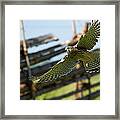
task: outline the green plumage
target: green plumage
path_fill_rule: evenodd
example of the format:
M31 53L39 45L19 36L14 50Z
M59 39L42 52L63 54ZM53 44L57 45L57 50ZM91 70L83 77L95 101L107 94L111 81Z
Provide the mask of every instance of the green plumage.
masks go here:
M95 45L100 34L100 23L97 21L95 21L91 26L86 34L80 38L79 42L78 40L77 48L71 47L69 49L68 53L64 58L63 60L59 62L55 65L47 72L41 76L39 77L35 77L32 79L33 83L40 87L53 82L59 79L64 76L68 75L72 70L76 69L76 64L82 62L84 66L86 71L88 71L95 67L99 66L100 62L99 53L98 51L90 51L90 52L87 50L91 50Z
M52 81L53 81L60 78L61 77L66 75L72 71L74 69L75 69L76 64L81 61L85 62L86 63L87 63L94 60L96 57L96 55L95 54L91 52L87 52L74 50L66 56L64 57L63 61L61 61L55 65L46 73L39 77L36 78L38 79L34 78L33 83L42 83L40 84L45 83Z
M91 26L86 34L81 36L81 37L77 44L77 48L80 49L90 50L96 45L96 41L97 42L100 35L100 22L98 22L98 20L94 22L93 22Z
M93 72L95 71L93 70L97 70L99 73L100 67L100 49L97 49L92 51L95 55L96 56L94 60L93 61L89 61L89 62L85 64L84 62L85 66L84 64L86 72L90 73Z

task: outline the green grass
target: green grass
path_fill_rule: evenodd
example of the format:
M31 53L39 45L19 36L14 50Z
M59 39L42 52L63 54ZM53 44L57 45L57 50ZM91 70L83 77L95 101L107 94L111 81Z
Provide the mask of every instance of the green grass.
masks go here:
M92 85L98 83L100 80L100 75L99 74L90 78L92 79L90 80L91 84ZM93 87L91 90L91 92L96 92L94 91L100 90L100 86L95 86L97 87ZM83 92L83 96L85 96L89 94L89 92L90 91L86 90ZM86 79L86 81L87 81L87 80Z
M60 96L66 94L70 92L75 91L76 87L75 89L75 83L68 85L61 88L59 88L50 92L48 92L39 96L36 97L36 100L40 100L51 99L49 98ZM100 76L98 73L98 75L91 77L91 84L94 84L99 82L100 80ZM62 100L74 100L75 99L75 95L73 95L68 97L67 97ZM97 86L93 88L92 87L91 91L94 92L100 89L100 86ZM89 94L88 90L86 90L83 92L83 96L85 96ZM96 100L99 100L100 98L101 97L97 97ZM85 80L86 82L89 80Z
M37 100L42 99L50 99L50 98L59 96L70 92L73 90L75 90L75 89L74 85L76 84L71 84L64 87L60 88L59 88L50 92L40 95L42 96L37 96L36 98Z

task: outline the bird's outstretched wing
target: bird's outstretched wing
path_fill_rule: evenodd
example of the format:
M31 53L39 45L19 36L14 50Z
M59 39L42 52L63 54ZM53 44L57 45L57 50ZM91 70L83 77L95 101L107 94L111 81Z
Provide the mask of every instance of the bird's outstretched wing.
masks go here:
M95 59L95 55L93 53L89 52L85 51L87 52L81 51L74 51L68 54L68 55L64 57L63 61L61 61L55 65L47 72L41 76L40 77L36 77L33 79L33 83L35 84L39 84L39 86L43 86L49 83L59 79L60 78L68 74L74 69L76 68L76 64L81 61L83 61L87 63L89 61L93 61L91 60Z
M81 36L80 39L77 44L77 48L80 50L81 49L90 50L96 45L96 41L97 42L100 35L100 22L97 20L98 21L92 22L92 24L89 29L87 33L86 34Z
M86 63L84 61L84 65L86 72L90 73L95 72L96 72L96 69L98 73L100 70L100 49L95 49L97 50L93 50L92 53L94 53L96 57L94 60Z

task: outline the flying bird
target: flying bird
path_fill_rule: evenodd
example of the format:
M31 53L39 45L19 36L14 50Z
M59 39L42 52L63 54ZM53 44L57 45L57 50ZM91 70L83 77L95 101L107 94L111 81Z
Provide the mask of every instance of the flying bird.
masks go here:
M33 77L32 81L36 88L41 88L43 86L48 85L67 75L72 71L75 69L77 69L76 66L77 64L81 65L78 67L84 66L86 72L88 72L93 69L91 68L94 67L98 65L100 61L99 60L99 49L96 53L96 51L91 51L92 49L96 44L100 35L100 23L97 19L96 21L92 21L92 23L90 27L88 29L88 24L86 27L87 29L85 29L84 34L81 34L78 40L73 44L68 44L67 51L67 55L59 62L52 67L49 71L38 77ZM96 64L94 65L92 67L92 64Z

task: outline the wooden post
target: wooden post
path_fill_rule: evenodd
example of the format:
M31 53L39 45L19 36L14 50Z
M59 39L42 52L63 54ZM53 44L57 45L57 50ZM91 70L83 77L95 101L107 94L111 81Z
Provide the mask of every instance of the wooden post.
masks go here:
M24 27L23 20L21 20L21 30L23 37L22 35L23 39L22 41L23 45L23 49L26 61L28 69L29 78L31 78L31 73L30 64L28 56L28 52L25 40L25 32Z
M91 83L90 78L88 78L88 82L89 86L88 90L89 92L89 98L87 99L91 100Z
M76 25L76 20L73 20L72 23L72 28L73 36L71 37L73 37L77 34ZM75 85L76 90L77 92L80 88L81 90L81 82L80 84L78 80ZM81 97L83 95L80 93L76 93L75 95L75 99L77 99Z
M73 20L72 23L72 27L73 37L77 34L76 27L76 20Z
M31 96L34 100L34 97L32 87L32 83L31 78L32 76L30 67L30 63L28 55L28 52L25 39L25 33L23 20L21 20L21 32L23 40L22 41L23 45L23 49L24 53L27 66L28 70L28 75L27 84L31 91Z

